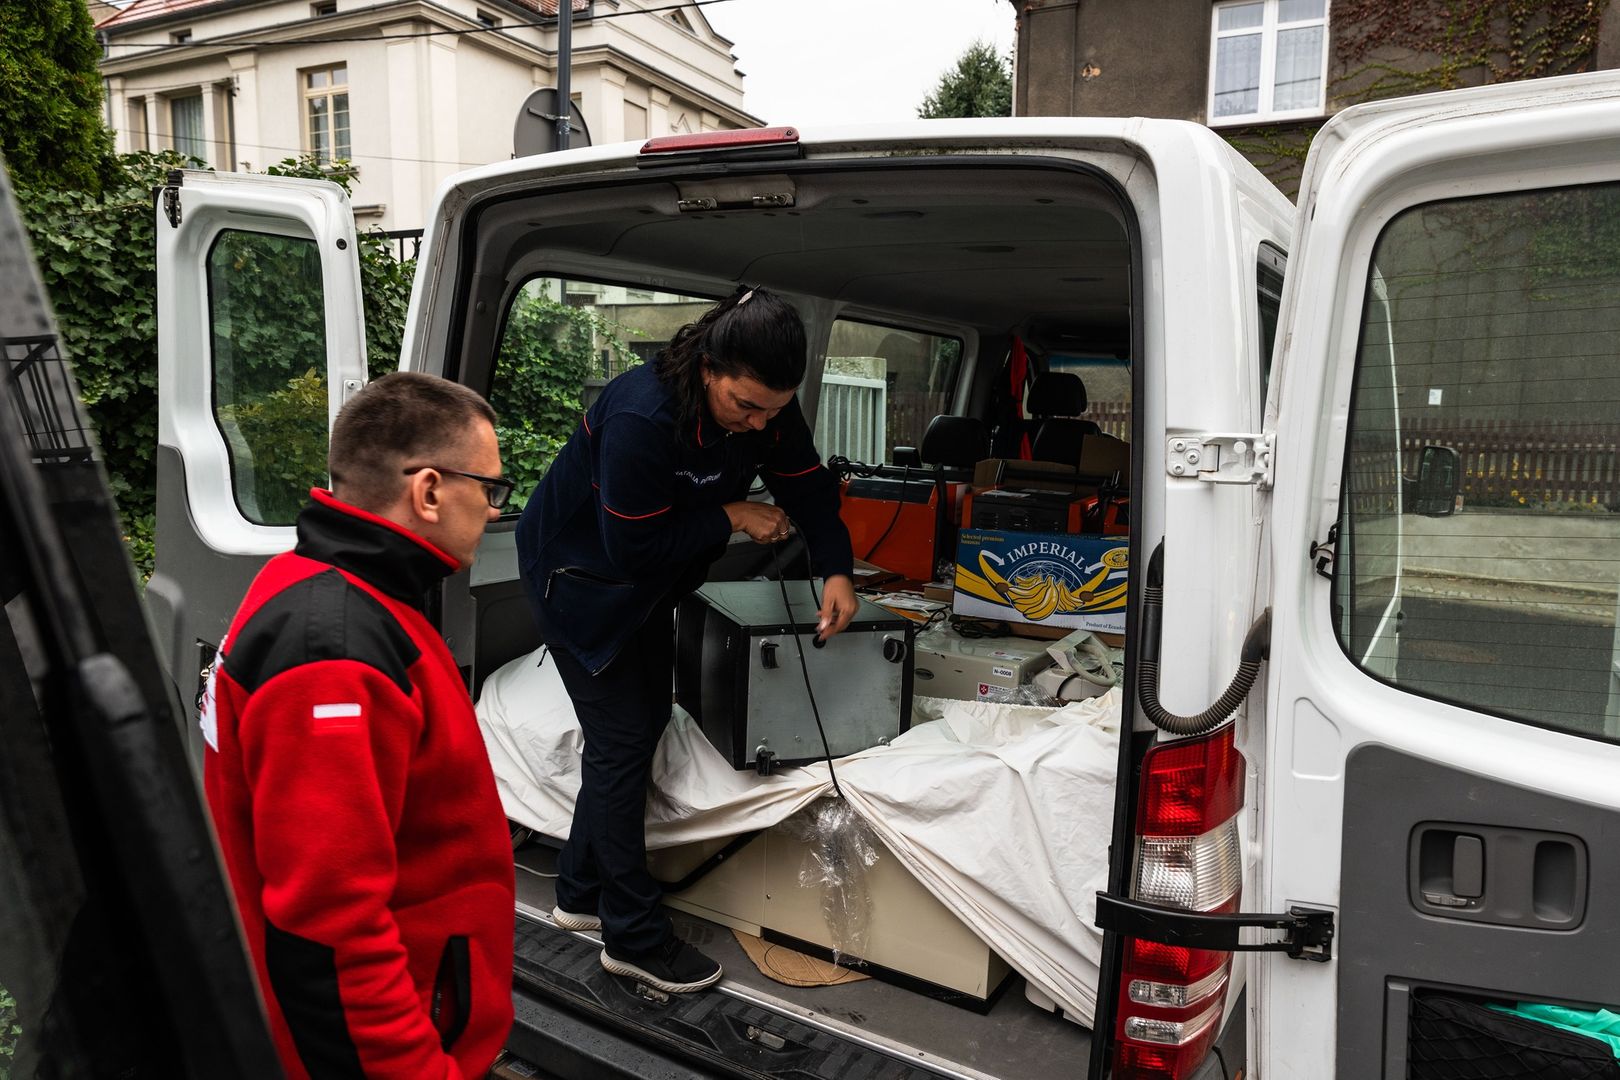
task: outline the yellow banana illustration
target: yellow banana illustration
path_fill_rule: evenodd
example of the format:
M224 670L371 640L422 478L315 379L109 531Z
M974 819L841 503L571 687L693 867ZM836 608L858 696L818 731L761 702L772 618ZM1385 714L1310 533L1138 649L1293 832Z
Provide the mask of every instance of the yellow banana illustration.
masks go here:
M1097 611L1116 607L1126 593L1127 583L1104 587L1106 580L1113 569L1105 565L1086 582L1072 589L1059 579L1036 574L1018 576L1010 580L1002 576L982 550L978 559L978 567L985 581L1000 598L1032 622L1042 621L1057 613L1069 614L1087 611Z

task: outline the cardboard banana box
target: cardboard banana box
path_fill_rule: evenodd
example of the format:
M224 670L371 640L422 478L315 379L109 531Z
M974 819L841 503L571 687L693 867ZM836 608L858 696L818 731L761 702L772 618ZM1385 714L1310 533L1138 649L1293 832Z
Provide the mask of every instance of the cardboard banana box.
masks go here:
M963 529L960 534L957 550L953 611L960 615L1019 623L1118 633L1124 631L1127 600L1129 549L1124 537Z

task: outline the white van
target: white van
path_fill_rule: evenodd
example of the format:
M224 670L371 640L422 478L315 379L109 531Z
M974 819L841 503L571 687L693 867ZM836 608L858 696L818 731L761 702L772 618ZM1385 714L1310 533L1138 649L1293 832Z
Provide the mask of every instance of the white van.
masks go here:
M1486 1003L1539 1002L1587 1008L1620 1003L1620 884L1619 547L1608 530L1620 398L1620 76L1604 73L1358 106L1331 119L1313 143L1297 210L1219 137L1199 125L1166 120L1025 118L698 134L514 160L455 175L439 191L421 251L399 364L462 381L497 401L524 355L512 313L531 298L607 303L656 344L659 318L756 283L786 295L806 319L813 364L800 398L831 453L833 398L863 384L836 360L898 343L885 377L889 425L864 445L872 457L917 440L933 414L988 417L1014 334L1041 370L1087 360L1116 373L1133 498L1124 726L1110 833L1066 838L1107 853L1105 894L1075 902L1071 932L1101 926L1089 1031L1008 993L979 1016L885 982L794 994L729 968L721 993L674 1001L618 992L587 976L590 944L546 925L533 894L520 907L517 1054L558 1076L1435 1077L1433 1042L1466 1033L1484 1061L1523 1033ZM146 597L182 697L189 700L248 582L266 557L293 545L290 493L273 427L249 428L236 407L241 386L298 381L304 370L265 371L240 314L278 312L323 355L326 417L366 380L365 341L351 208L332 184L185 172L157 198L161 391L157 563ZM476 694L492 671L534 648L508 517L490 526L477 567L445 585L436 615ZM240 276L255 261L295 269L266 300ZM1037 992L1038 964L1013 962ZM530 451L507 442L509 472ZM1485 485L1458 497L1462 471Z

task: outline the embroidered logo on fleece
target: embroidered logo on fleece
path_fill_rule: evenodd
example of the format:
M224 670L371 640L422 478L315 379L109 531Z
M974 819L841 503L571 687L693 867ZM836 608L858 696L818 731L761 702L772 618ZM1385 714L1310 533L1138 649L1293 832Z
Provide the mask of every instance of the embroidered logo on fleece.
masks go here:
M723 470L714 472L708 475L700 476L689 470L677 470L676 475L684 478L697 487L707 486L720 480L723 474Z

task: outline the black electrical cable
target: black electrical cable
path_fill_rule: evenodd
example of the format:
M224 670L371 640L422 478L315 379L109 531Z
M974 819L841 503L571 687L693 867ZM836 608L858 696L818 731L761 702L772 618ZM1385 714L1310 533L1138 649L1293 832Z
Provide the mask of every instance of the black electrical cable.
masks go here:
M781 569L777 545L772 543L771 548L773 565L784 605L784 609L790 632L793 636L805 686L815 722L823 744L824 756L834 790L839 798L844 798L834 767L830 747L815 699L801 640L797 628ZM816 597L813 577L807 583L817 610L821 609L821 601ZM808 554L808 541L805 547Z
M885 529L863 558L863 561L870 562L877 551L888 538L898 521L904 506L903 496L909 481L909 474L910 466L903 466L903 473L901 483L901 497L896 498L896 507L890 521Z
M857 462L842 455L834 455L826 461L826 467L842 480L850 476L868 478L881 477L883 467ZM884 531L861 560L870 562L877 551L889 537L903 511L905 490L909 483L910 465L902 465L901 497L897 498L895 511Z

